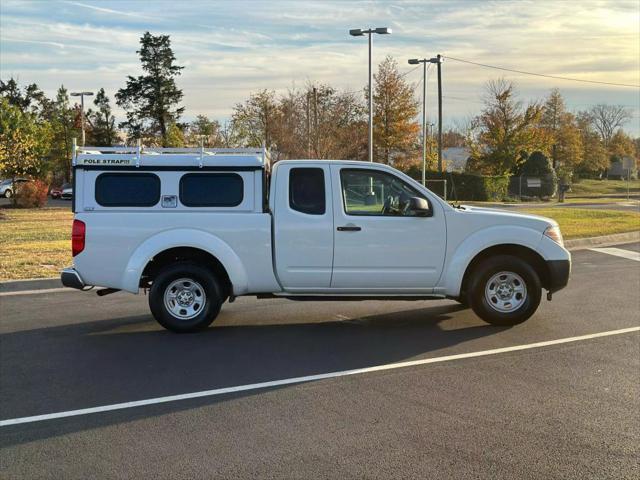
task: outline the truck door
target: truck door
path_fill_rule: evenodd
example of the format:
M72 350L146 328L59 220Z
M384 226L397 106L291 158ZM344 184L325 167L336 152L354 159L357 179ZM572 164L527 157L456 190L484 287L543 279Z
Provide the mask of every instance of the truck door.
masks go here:
M419 212L411 212L409 199L413 197L428 198L402 179L391 172L380 169L332 165L332 182L336 191L333 198L335 223L334 236L334 258L331 288L349 292L428 293L436 286L443 268L446 244L446 224L442 207L435 202L429 202L430 207L429 216L419 216Z
M331 182L330 169L328 165L296 163L278 165L275 177L276 184L273 190L274 246L276 273L281 284L287 291L310 291L330 288L333 256L333 205L331 201Z

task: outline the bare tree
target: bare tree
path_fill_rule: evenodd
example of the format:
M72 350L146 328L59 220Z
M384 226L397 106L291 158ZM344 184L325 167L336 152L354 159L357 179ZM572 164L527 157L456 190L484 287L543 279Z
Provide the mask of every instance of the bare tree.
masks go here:
M621 127L631 119L631 112L628 108L618 105L599 104L592 107L588 112L589 116L594 127L600 135L605 146L608 147L611 140L616 130Z

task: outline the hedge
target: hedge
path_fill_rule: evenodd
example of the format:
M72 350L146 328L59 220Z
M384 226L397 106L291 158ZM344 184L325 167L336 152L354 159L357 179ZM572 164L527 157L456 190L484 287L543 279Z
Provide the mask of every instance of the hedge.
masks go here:
M443 187L433 182L430 185L429 180L439 180L446 179L447 191L447 200L468 201L501 201L508 196L509 176L481 176L468 173L450 172L443 173L435 172L426 172L427 187L435 193L443 195ZM421 181L421 171L417 168L411 168L406 173L416 180Z

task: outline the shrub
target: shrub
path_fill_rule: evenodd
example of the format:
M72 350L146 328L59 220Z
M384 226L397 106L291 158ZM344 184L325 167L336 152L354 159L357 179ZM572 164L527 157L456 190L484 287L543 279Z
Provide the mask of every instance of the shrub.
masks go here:
M429 184L429 180L440 180L445 179L447 187L447 200L486 201L501 201L507 196L509 181L509 176L483 176L469 173L449 172L444 173L434 172L426 172L427 187L435 193L442 195L444 189L434 183ZM421 176L421 170L417 167L413 167L404 172L420 182Z
M23 208L41 208L47 203L48 185L44 182L40 180L34 180L28 182L22 183L16 191L15 200L17 206Z
M556 173L553 168L549 159L541 151L534 151L528 158L522 166L520 174L523 178L521 187L519 177L513 177L511 193L524 196L544 198L554 196L556 192L558 182ZM527 186L526 177L533 178L540 178L541 182L541 188Z

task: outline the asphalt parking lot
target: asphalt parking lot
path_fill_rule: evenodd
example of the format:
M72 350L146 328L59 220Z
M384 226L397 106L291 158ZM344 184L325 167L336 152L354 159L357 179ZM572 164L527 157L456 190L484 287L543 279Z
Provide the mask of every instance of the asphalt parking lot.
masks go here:
M547 301L530 321L512 328L491 327L454 302L298 302L242 298L227 306L212 328L199 334L176 335L159 328L149 314L145 297L119 293L99 299L92 291L0 295L0 477L4 479L41 478L495 478L632 479L640 476L640 293L640 244L626 244L607 251L575 251L571 285ZM141 406L125 403L207 391L201 398L176 398ZM367 368L353 374L286 383L276 381ZM71 411L123 403L117 410L90 413ZM36 422L28 417L64 412L70 415ZM218 389L238 386L251 388L227 393ZM25 423L7 424L18 418Z

